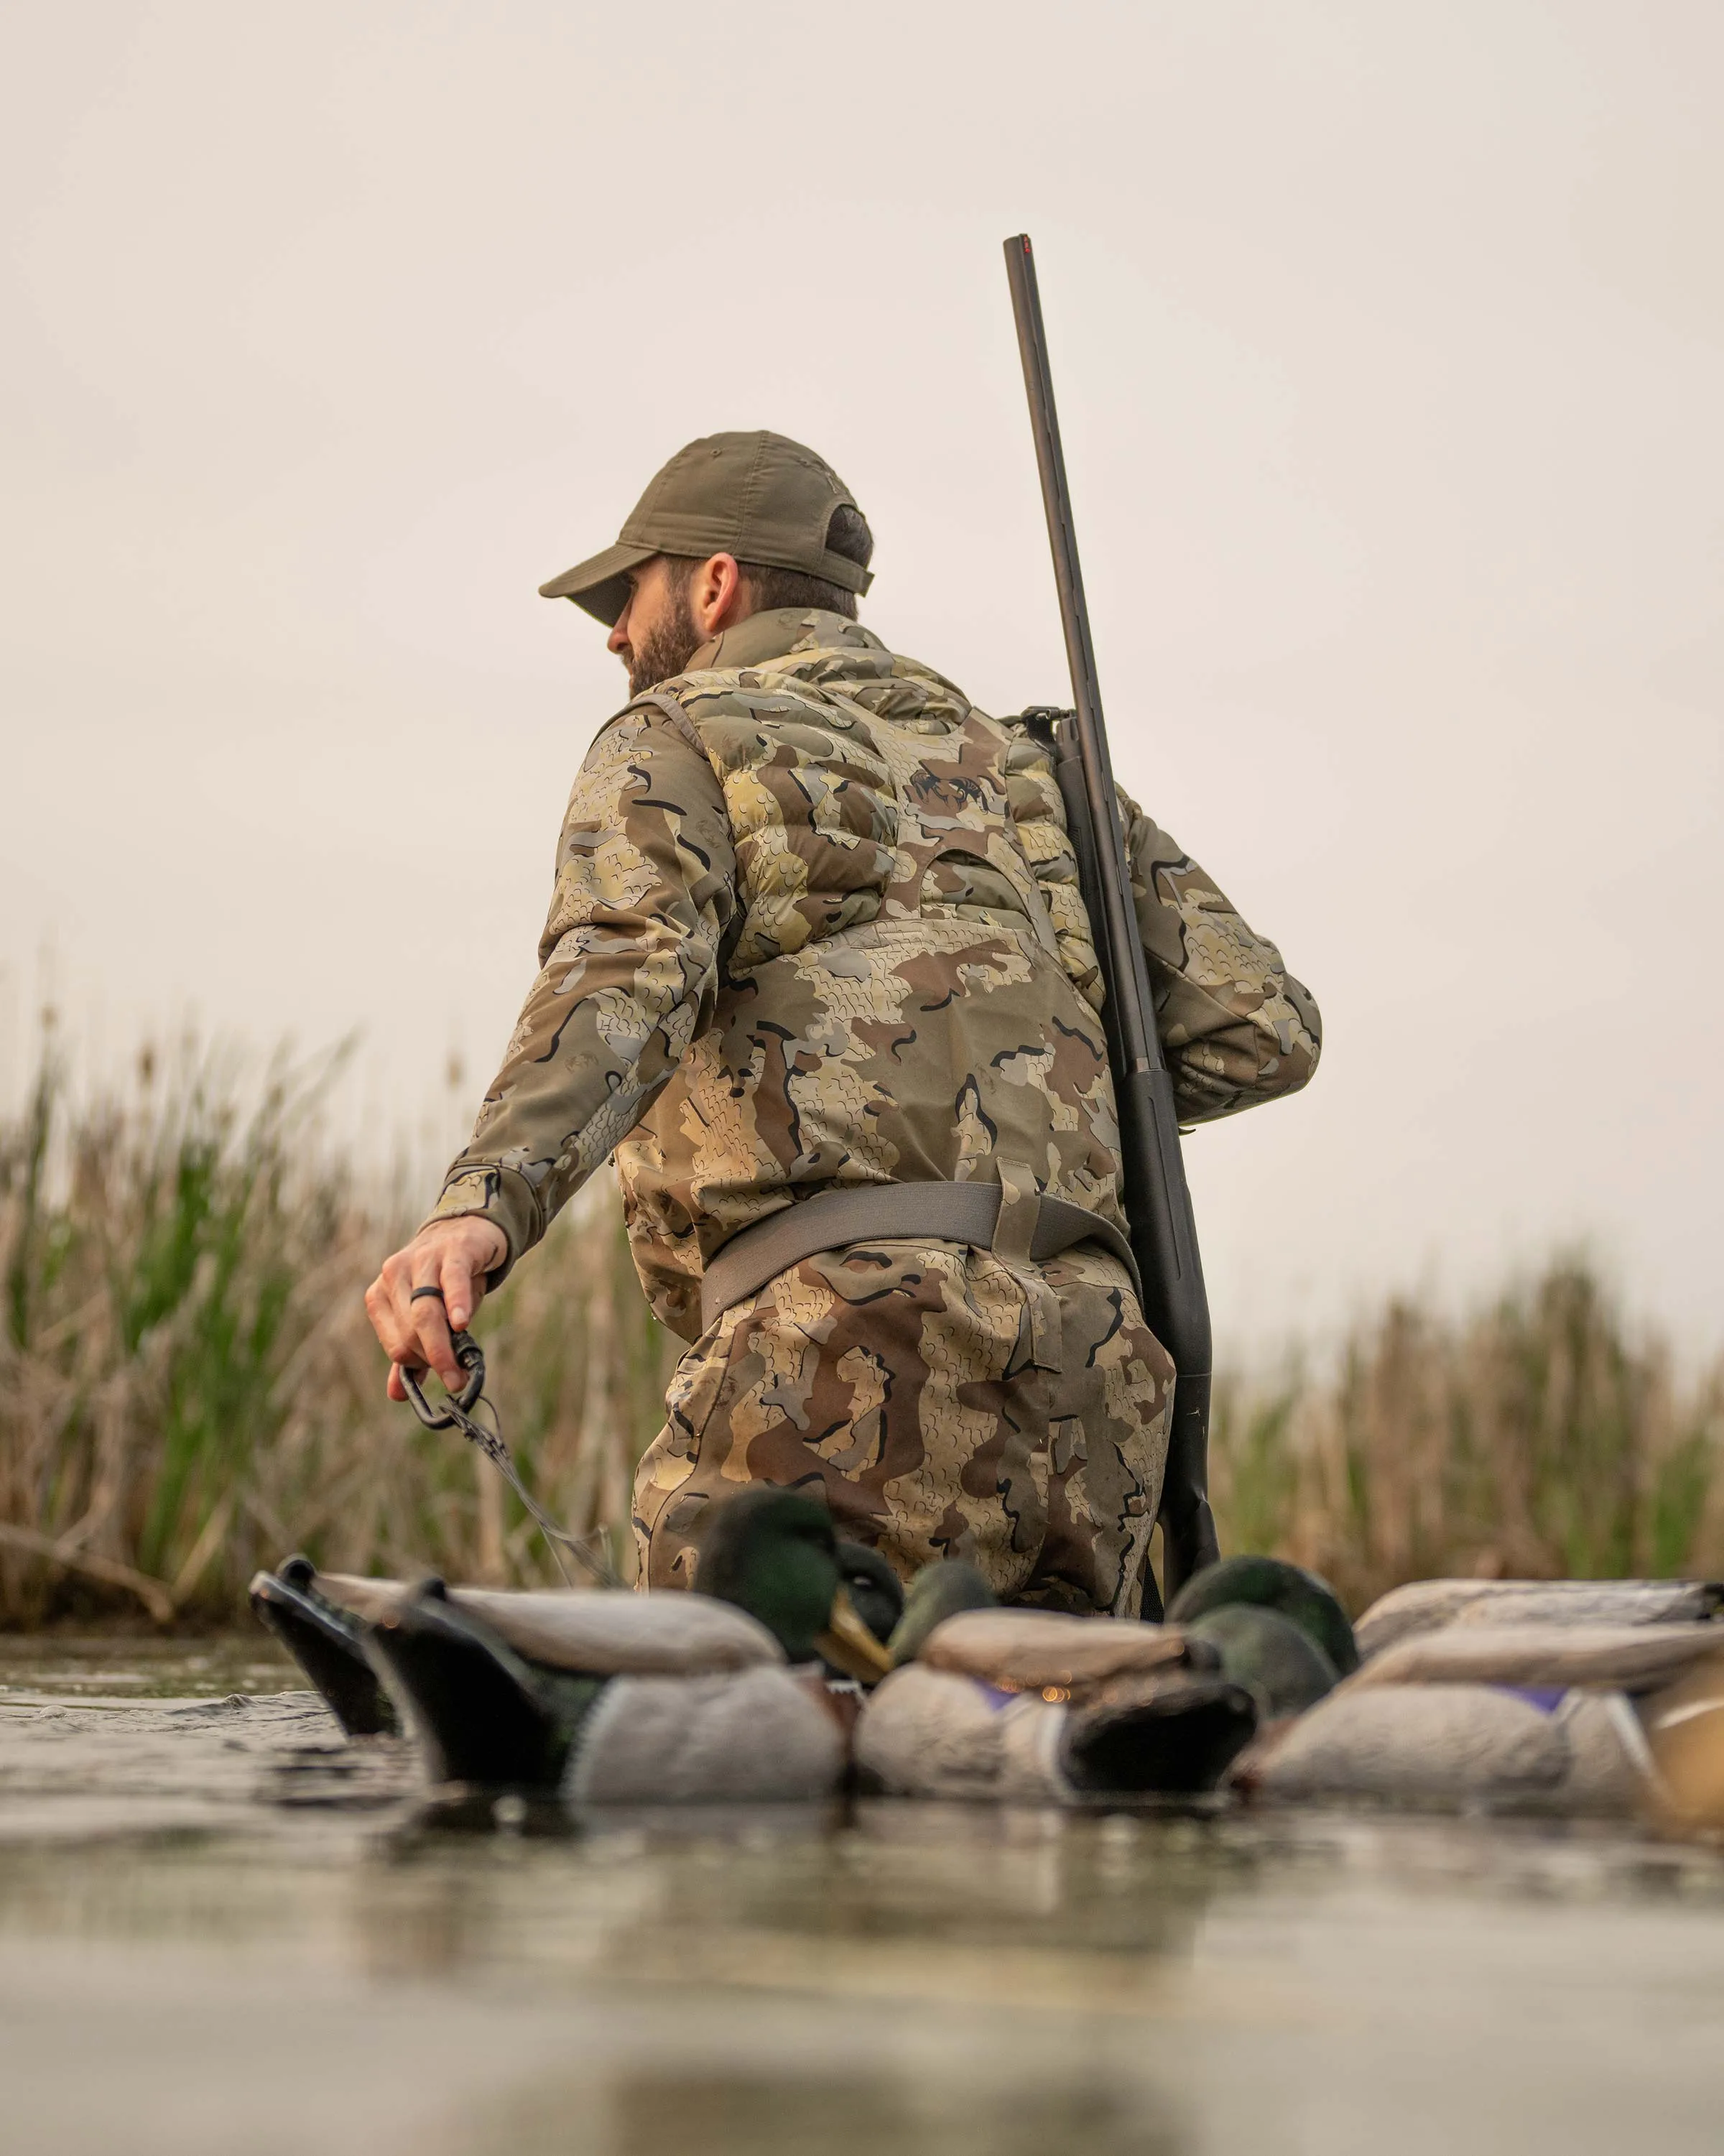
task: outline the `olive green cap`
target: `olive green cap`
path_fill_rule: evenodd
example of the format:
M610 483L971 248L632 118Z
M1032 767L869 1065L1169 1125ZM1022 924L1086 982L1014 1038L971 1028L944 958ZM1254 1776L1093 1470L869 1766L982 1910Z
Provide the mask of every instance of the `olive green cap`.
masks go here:
M629 597L627 572L659 553L703 558L725 552L741 562L805 572L860 595L869 588L872 575L856 562L828 550L824 541L832 515L840 505L857 508L854 497L830 467L813 451L777 434L759 430L719 434L690 443L661 468L625 522L616 543L540 588L541 597L569 598L606 625L614 624Z

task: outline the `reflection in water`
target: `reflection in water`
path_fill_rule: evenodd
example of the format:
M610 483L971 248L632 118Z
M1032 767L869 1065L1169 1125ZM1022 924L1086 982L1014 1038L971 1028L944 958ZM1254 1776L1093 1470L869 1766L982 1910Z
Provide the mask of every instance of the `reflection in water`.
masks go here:
M0 1706L21 1697L148 1699L269 1694L302 1688L305 1677L262 1630L189 1642L148 1636L137 1639L63 1635L0 1635Z
M826 2077L788 2070L772 2074L649 2069L622 2076L599 2090L565 2080L552 2082L477 2128L470 2156L507 2148L519 2156L562 2156L575 2144L608 2156L667 2156L667 2152L700 2152L700 2156L1179 2156L1190 2145L1163 2115L1147 2114L1141 2093L1087 2087L1065 2079L1050 2059L1044 2080L1029 2088L972 2086L959 2076L914 2082L854 2072ZM570 2138L579 2130L591 2135L577 2145Z

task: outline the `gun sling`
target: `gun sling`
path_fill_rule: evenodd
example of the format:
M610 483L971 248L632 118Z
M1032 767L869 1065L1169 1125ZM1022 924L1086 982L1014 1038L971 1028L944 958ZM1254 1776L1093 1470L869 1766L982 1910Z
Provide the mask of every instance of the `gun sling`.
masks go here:
M925 1240L963 1244L977 1249L994 1249L1001 1224L1003 1191L999 1184L938 1182L869 1185L826 1191L796 1204L733 1236L708 1264L701 1285L702 1327L709 1330L726 1310L807 1258L868 1241ZM1033 1193L1014 1198L1008 1211L1012 1251L1040 1263L1084 1242L1095 1242L1126 1267L1142 1304L1137 1266L1122 1229L1075 1203Z

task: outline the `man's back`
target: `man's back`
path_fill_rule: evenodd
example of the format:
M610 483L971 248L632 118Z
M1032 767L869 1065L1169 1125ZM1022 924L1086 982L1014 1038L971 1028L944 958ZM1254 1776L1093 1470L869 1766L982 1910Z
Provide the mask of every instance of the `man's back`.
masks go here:
M689 1337L700 1269L729 1235L797 1197L825 1185L998 1179L997 1156L1031 1164L1044 1190L1119 1221L1106 1045L1095 1007L1095 960L1040 747L974 711L951 685L839 617L764 615L724 635L705 664L663 689L695 728L720 787L735 857L735 909L723 941L714 1014L639 1129L617 1153L637 1260L660 1317Z

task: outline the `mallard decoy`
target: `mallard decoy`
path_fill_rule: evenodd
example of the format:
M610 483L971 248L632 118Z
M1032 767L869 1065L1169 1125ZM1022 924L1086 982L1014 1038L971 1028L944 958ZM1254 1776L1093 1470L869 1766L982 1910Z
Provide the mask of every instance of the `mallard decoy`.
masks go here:
M839 1548L826 1506L798 1492L755 1485L716 1507L701 1542L695 1591L640 1595L593 1590L525 1594L317 1577L273 1583L314 1608L319 1622L294 1635L297 1653L314 1635L326 1665L332 1636L354 1640L423 1751L430 1779L555 1790L580 1802L782 1801L822 1795L838 1785L847 1752L839 1718L829 1710L817 1660L871 1679L889 1666L883 1647L852 1611L842 1584ZM254 1584L267 1620L279 1624L286 1599L266 1580Z
M400 1732L399 1716L364 1650L365 1630L402 1601L410 1589L405 1581L320 1573L309 1558L296 1553L284 1561L275 1573L259 1572L250 1583L249 1600L255 1615L289 1650L349 1737ZM902 1613L904 1590L887 1561L877 1552L840 1539L836 1544L840 1579L853 1609L878 1642L887 1640ZM521 1614L521 1596L459 1587L449 1592L455 1604L479 1609L505 1630ZM721 1537L720 1553L697 1589L721 1599L736 1599L724 1576L726 1560ZM855 1676L856 1656L852 1651L846 1669L829 1661L824 1665L835 1676ZM562 1606L554 1592L536 1600ZM746 1578L739 1584L743 1597L750 1592ZM880 1672L870 1667L869 1681Z
M1255 1798L1274 1802L1385 1802L1408 1809L1496 1810L1622 1815L1634 1811L1642 1789L1644 1740L1622 1694L1559 1689L1547 1693L1480 1684L1342 1687L1286 1727L1277 1743L1250 1763L1246 1785Z
M1270 1609L1304 1631L1321 1650L1338 1676L1345 1676L1358 1667L1360 1656L1352 1626L1333 1589L1318 1576L1285 1560L1262 1555L1242 1555L1220 1560L1197 1573L1176 1594L1166 1615L1167 1623L1188 1627L1206 1614L1224 1607L1253 1606Z
M889 1793L925 1797L1069 1804L1149 1793L1187 1794L1211 1789L1256 1727L1252 1696L1220 1674L1218 1650L1169 1628L1028 1609L1001 1609L972 1568L951 1560L923 1568L912 1583L890 1648L895 1668L868 1699L855 1734L856 1763L866 1782Z
M1224 1675L1249 1691L1257 1703L1260 1723L1266 1726L1306 1711L1335 1688L1339 1676L1327 1654L1304 1630L1273 1609L1254 1604L1233 1604L1206 1611L1185 1627L1189 1637L1206 1641L1217 1650Z
M1724 1607L1724 1584L1702 1581L1625 1579L1537 1581L1440 1578L1408 1583L1381 1596L1362 1616L1356 1629L1360 1650L1368 1660L1403 1639L1457 1625L1662 1625L1711 1621Z
M1647 1801L1657 1786L1648 1727L1664 1732L1656 1703L1675 1698L1696 1673L1717 1665L1721 1628L1708 1623L1621 1625L1459 1625L1407 1637L1366 1661L1358 1672L1289 1727L1250 1768L1255 1794L1285 1801L1367 1798L1437 1810L1463 1806L1557 1814L1626 1815Z
M934 1630L948 1618L967 1611L998 1607L998 1599L977 1568L962 1559L948 1558L921 1567L905 1594L900 1619L887 1640L888 1652L894 1668L916 1661Z
M1332 1590L1321 1578L1284 1560L1265 1556L1240 1556L1219 1561L1193 1577L1174 1598L1167 1619L1218 1648L1225 1675L1254 1693L1265 1726L1307 1710L1359 1665L1349 1620Z

